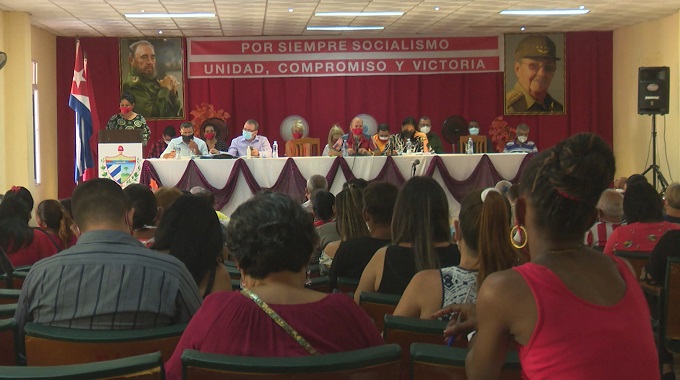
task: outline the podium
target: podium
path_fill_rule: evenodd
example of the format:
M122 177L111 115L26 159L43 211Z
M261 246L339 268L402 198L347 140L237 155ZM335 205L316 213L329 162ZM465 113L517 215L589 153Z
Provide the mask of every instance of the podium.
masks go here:
M98 168L99 178L108 178L113 180L123 187L123 188L130 184L139 182L143 160L142 140L142 131L138 129L133 129L129 130L103 130L99 131L98 158Z

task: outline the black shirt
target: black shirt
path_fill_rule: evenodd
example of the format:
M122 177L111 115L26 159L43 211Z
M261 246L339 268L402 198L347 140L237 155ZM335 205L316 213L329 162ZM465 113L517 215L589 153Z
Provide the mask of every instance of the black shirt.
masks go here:
M337 286L337 277L345 277L349 278L360 279L362 272L377 250L389 244L391 240L379 239L367 236L350 239L341 243L333 259L329 274L331 290Z
M648 281L656 285L664 286L665 282L667 265L668 258L680 256L680 250L677 249L680 245L680 230L672 230L665 233L655 246L645 267L645 271L652 279L652 281Z

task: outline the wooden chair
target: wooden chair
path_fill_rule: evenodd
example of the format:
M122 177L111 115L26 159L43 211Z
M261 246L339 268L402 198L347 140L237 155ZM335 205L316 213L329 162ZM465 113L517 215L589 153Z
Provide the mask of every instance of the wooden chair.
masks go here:
M479 153L483 154L487 153L487 137L478 135L470 135L466 136L460 136L459 146L460 148L460 153L466 153L466 145L469 138L472 138L474 145L474 153Z
M18 364L18 354L16 348L16 321L13 318L0 320L0 366L14 366Z
M409 349L412 343L426 343L436 345L444 345L445 343L443 332L447 324L447 321L431 320L427 320L386 314L384 317L384 324L383 337L386 343L391 344L398 344L402 350L402 370L403 374L402 378L407 378L410 365L410 358ZM467 340L464 335L460 335L456 340L456 346L460 347L467 348Z
M0 367L0 380L35 379L70 380L89 379L103 379L112 380L116 379L139 380L145 380L164 379L163 361L160 352L102 362L71 365L45 366L31 367L16 366L12 367L6 366Z
M19 289L0 289L0 305L13 304L17 304L21 290Z
M336 287L340 292L345 293L353 293L355 292L357 288L359 283L359 279L344 277L338 277L337 280L337 285Z
M359 350L313 356L289 357L253 357L229 356L203 353L192 350L185 350L182 356L184 379L188 380L195 379L205 380L222 379L238 380L259 379L270 379L274 380L287 379L305 380L318 379L330 380L351 379L382 379L389 380L398 379L400 371L400 349L398 345L384 345Z
M320 147L320 138L301 138L299 139L292 140L285 143L291 146L289 150L287 146L286 153L287 157L300 157L319 156L321 152Z
M379 332L382 332L384 327L384 316L387 314L392 314L396 308L401 296L399 295L387 294L371 292L362 292L360 295L360 305L373 320Z
M646 264L651 256L651 252L629 251L614 251L615 256L622 258L629 262L633 268L635 272L636 278L640 278L641 273L642 269Z
M187 324L132 330L88 330L54 327L32 323L28 323L25 327L25 347L27 364L43 366L67 364L81 364L116 359L160 351L164 362L168 360L172 354Z
M438 379L461 380L467 380L465 368L465 361L468 351L467 349L420 343L416 343L410 346L411 367L411 379L416 380L429 380ZM521 367L517 352L508 352L499 379L504 380L517 380L521 379Z

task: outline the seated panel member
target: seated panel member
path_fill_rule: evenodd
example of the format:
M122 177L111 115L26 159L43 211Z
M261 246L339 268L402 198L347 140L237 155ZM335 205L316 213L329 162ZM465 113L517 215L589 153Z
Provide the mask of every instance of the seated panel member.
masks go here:
M411 152L414 153L429 153L429 149L428 147L429 143L427 137L424 133L416 131L417 121L412 117L408 117L402 122L401 133L392 135L390 138L383 154L386 155L396 155L406 153L406 142L410 139L412 145Z
M169 125L164 128L162 135L162 138L153 143L148 149L146 158L161 158L163 153L172 139L176 137L176 131L174 126Z
M259 135L259 124L254 119L249 119L244 125L242 135L233 139L228 150L229 154L235 157L247 157L247 149L251 148L251 157L259 157L262 152L267 157L271 157L272 149L269 140L264 136Z
M427 138L429 145L430 152L433 152L437 154L443 154L444 152L443 144L440 137L435 133L431 130L432 126L432 122L428 116L424 116L419 119L419 124L416 129L417 131L425 134Z
M342 141L341 138L345 134L343 130L339 126L338 124L334 124L329 131L327 143L322 153L322 156L329 156L333 157L342 156L342 152L335 147L341 148L340 144L336 144L338 140Z
M350 122L350 133L342 136L342 138L337 141L333 147L333 149L339 152L342 152L342 143L345 142L347 149L347 154L350 156L363 155L361 156L373 155L374 148L371 140L371 136L364 134L363 119L356 117Z
M390 136L390 129L389 124L383 123L378 125L376 134L372 136L371 140L375 148L374 151L374 155L383 155L386 147L388 143Z
M517 126L516 135L516 139L507 143L504 149L504 153L525 153L536 154L538 151L533 141L529 141L528 137L530 129L528 125L522 123Z
M192 153L196 155L208 155L209 153L206 143L199 138L194 136L193 124L189 122L183 122L180 126L180 136L171 140L168 146L162 154L161 157L165 159L171 158L175 158L179 149L180 157L190 157Z

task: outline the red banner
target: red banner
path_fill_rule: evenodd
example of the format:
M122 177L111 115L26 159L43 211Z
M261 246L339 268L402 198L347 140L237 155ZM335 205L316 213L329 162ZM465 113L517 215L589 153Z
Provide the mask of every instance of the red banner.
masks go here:
M484 72L501 71L502 44L499 37L433 37L411 38L281 38L276 39L268 38L188 38L188 78L288 77L293 76L346 76L369 75L405 75Z

